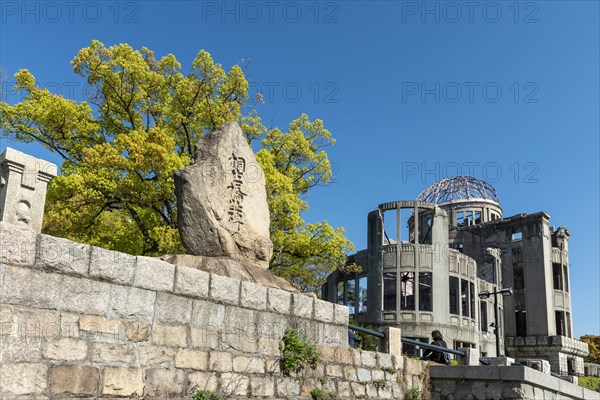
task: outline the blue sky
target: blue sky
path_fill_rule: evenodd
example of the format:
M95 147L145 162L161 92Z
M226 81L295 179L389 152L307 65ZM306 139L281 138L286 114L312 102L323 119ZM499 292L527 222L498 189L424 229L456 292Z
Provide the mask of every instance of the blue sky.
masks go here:
M25 67L36 75L38 83L71 98L80 99L83 83L73 74L69 61L94 38L108 45L126 42L137 48L146 46L162 56L172 52L186 68L202 48L227 69L243 61L252 93L262 92L266 103L255 105L263 119L283 128L301 113L323 120L338 142L328 151L335 168L335 184L315 190L308 198L312 209L305 215L308 222L325 219L335 226L343 226L358 249L366 247L366 214L382 202L415 198L421 190L438 179L461 173L488 180L496 187L506 216L543 210L550 213L552 226L566 225L571 232L570 255L575 336L600 333L599 208L599 5L594 1L485 2L357 1L238 2L204 1L39 2L1 1L0 64L3 70L3 101L16 102L19 96L11 91L12 74ZM8 145L47 159L61 161L38 146L1 141L0 149Z

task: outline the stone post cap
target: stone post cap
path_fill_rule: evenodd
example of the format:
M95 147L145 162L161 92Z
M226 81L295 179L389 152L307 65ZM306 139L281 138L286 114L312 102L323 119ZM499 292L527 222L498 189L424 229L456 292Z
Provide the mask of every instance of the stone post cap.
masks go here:
M22 173L28 171L37 172L37 178L43 181L48 182L57 175L58 168L55 164L29 155L9 147L7 147L0 155L0 165L6 165L9 170Z
M26 154L11 148L6 148L0 155L0 220L7 223L28 228L38 233L42 231L44 209L48 184L57 174L57 166L49 162Z

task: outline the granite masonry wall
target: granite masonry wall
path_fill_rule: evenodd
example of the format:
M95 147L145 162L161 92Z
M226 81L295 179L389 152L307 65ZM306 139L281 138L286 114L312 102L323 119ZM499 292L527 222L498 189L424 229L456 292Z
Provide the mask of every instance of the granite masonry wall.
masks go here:
M431 400L488 400L492 399L515 400L558 400L585 399L600 400L600 393L586 389L574 383L556 378L549 374L544 373L525 366L515 365L511 366L462 366L450 367L430 366L431 388Z
M424 363L386 354L349 349L347 345L348 308L303 295L267 287L164 262L153 258L132 256L44 235L0 221L0 398L5 400L20 399L99 398L190 399L196 389L210 389L228 399L245 398L309 399L313 387L336 393L338 398L403 398L411 388L428 393L428 370ZM317 343L322 362L315 370L306 370L297 376L283 376L279 370L280 340L286 327L296 327Z

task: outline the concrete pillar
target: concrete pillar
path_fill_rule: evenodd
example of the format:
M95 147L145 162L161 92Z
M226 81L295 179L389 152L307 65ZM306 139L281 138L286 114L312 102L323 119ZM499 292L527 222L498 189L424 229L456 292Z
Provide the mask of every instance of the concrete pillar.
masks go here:
M31 156L8 147L0 156L0 220L12 224L29 228L37 233L41 232L47 188L48 183L57 173L57 165L48 162Z
M568 373L567 357L565 354L557 352L550 352L546 357L550 363L552 372L562 375L567 375Z
M459 348L458 350L466 353L466 355L462 357L460 356L457 357L457 361L458 365L463 366L477 366L481 364L479 360L480 356L478 350L474 348Z
M385 338L383 341L383 352L391 354L400 357L402 354L401 329L393 327L382 327L381 332L385 334Z
M378 208L368 214L368 219L367 240L368 246L367 277L368 281L367 288L367 322L376 324L380 322L382 317L380 312L383 308L382 300L383 280L383 257L382 253L383 233L383 225L382 214Z

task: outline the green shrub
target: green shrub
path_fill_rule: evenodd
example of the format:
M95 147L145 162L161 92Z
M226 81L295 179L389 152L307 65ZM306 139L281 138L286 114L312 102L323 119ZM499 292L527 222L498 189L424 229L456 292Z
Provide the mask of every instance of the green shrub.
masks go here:
M311 390L310 394L312 399L315 400L328 400L333 399L336 397L335 393L329 393L319 388L315 388Z
M281 355L280 362L280 369L283 374L288 375L293 372L298 372L306 366L309 366L314 369L318 364L320 360L316 350L316 345L309 341L306 334L300 336L296 330L292 328L287 328L280 344Z
M379 389L383 389L387 388L388 384L388 383L385 379L381 378L382 379L379 379L372 381L372 384Z
M381 370L387 373L391 374L395 374L397 371L397 369L393 367L389 367L383 366L385 367L381 367Z
M408 391L406 399L409 400L421 400L421 393L418 389L413 387Z
M213 392L214 391L208 390L203 390L197 390L193 396L193 400L220 400L218 395Z
M600 384L600 377L585 376L583 377L579 377L578 381L579 385L585 388L595 391L597 391Z

